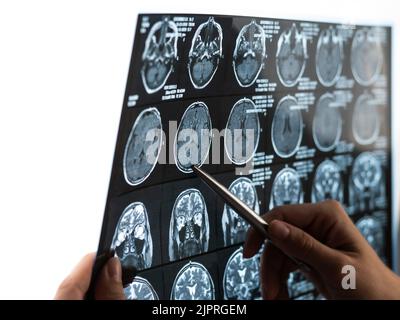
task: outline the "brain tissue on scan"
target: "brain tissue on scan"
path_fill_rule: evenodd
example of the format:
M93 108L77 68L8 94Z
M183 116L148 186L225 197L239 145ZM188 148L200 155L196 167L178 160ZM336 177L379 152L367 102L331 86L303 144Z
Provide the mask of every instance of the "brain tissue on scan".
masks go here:
M195 89L203 89L210 83L217 70L219 63L222 58L222 45L223 35L221 26L215 21L213 17L210 17L207 22L201 24L196 31L193 38L191 47L189 54L188 70L190 79Z
M162 143L162 129L160 113L154 108L148 108L140 113L133 125L126 145L123 160L123 169L126 182L131 185L137 185L146 180L153 170L160 154Z
M316 72L319 80L322 85L329 87L335 84L338 80L341 74L342 70L344 54L343 51L343 40L338 30L330 26L329 28L321 31L318 41L316 55L315 59L316 67Z
M159 300L159 298L156 292L150 283L145 279L141 277L137 276L136 276L133 281L128 286L124 288L124 293L127 300Z
M287 281L287 285L289 298L296 300L314 300L315 296L313 292L315 289L315 285L307 279L301 271L297 270L290 273Z
M283 205L292 204L302 203L303 199L303 192L299 174L298 175L297 171L291 168L284 168L277 174L272 185L271 197L270 204L270 209L274 208L274 207Z
M358 83L364 86L368 86L375 82L381 70L383 62L383 50L380 36L379 29L375 28L364 28L356 31L353 37L350 60L352 72L355 79Z
M228 118L225 131L224 140L225 150L230 161L237 165L241 165L246 163L252 159L259 143L260 131L260 124L258 114L256 111L256 107L252 100L244 98L236 102L233 107Z
M178 57L177 54L178 29L175 23L167 18L165 18L161 21L158 21L152 26L145 42L145 48L142 57L142 64L141 75L144 87L147 93L151 94L160 90L165 84L174 67L174 65Z
M314 141L319 150L326 152L333 150L336 146L341 136L342 132L342 119L340 111L337 105L336 100L333 94L327 93L320 97L317 103L316 107L313 121L312 130Z
M209 241L209 219L205 201L203 196L198 189L188 189L179 194L174 204L171 216L169 234L169 255L170 261L173 261L199 254L207 252Z
M243 258L243 248L241 247L234 252L230 257L226 265L223 278L224 299L229 300L253 300L261 298L259 272L260 258L258 254L249 259Z
M374 210L377 206L377 202L378 198L385 194L385 188L383 178L383 172L380 161L370 152L363 152L354 161L351 173L349 187L349 202L354 211Z
M297 151L303 136L303 121L301 111L299 110L297 100L291 96L286 96L278 102L271 127L271 135L273 148L279 157L286 158L293 156Z
M207 105L202 102L195 102L187 108L182 117L175 137L174 150L175 163L179 170L185 173L192 173L191 165L201 166L207 158L211 143L211 131L212 127L211 120Z
M278 77L283 85L287 87L292 87L296 85L304 73L307 57L307 40L304 34L298 30L296 24L294 23L291 28L282 32L278 40L278 46L276 56L276 65Z
M232 208L225 204L222 216L222 226L224 241L225 246L226 246L243 242L245 239L246 233L250 225L232 209ZM258 214L260 210L258 200L257 192L251 180L245 177L240 177L232 182L228 190L242 201L250 208Z
M379 135L380 131L380 115L376 101L372 95L367 92L365 92L357 98L354 108L352 119L352 127L353 135L356 141L357 142L362 145L372 144L376 141Z
M214 284L210 274L206 268L202 264L195 262L189 262L179 271L175 279L172 287L170 296L171 300L215 300L215 293Z
M330 160L324 160L317 168L314 178L312 189L311 198L313 203L323 201L329 199L333 199L342 202L343 200L343 184L341 176L339 167L334 161Z
M384 227L380 220L375 217L371 215L368 215L363 217L356 222L356 226L371 246L382 259L385 255L384 248L384 243L385 239L384 234Z
M115 254L120 260L123 271L141 270L150 267L152 264L153 252L153 246L151 233L148 218L147 211L143 203L139 202L134 202L125 208L118 222L112 241L111 249L115 250Z
M235 48L233 54L233 68L236 79L240 86L244 87L248 87L254 84L264 66L264 62L266 55L265 33L262 27L253 20L250 24L243 26L236 40Z

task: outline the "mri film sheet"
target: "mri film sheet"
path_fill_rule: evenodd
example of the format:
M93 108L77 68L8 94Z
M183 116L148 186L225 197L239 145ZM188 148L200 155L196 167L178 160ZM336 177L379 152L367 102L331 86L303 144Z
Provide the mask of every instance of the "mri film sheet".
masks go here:
M179 300L215 299L238 300L261 299L260 276L260 252L251 259L243 259L243 245L249 225L194 174L191 165L197 165L210 174L259 215L281 205L316 203L330 199L339 201L362 234L385 263L391 267L392 194L391 149L391 27L375 25L351 25L340 23L252 17L188 14L140 14L138 18L105 210L96 266L100 267L102 255L111 252L121 260L125 296L132 300L174 299ZM324 298L300 271L296 270L289 275L286 282L290 299L320 299Z

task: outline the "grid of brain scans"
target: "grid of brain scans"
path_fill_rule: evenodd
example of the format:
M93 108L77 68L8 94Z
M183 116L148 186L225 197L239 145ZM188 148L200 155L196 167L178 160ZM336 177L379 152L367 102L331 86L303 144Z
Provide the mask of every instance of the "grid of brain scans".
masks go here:
M112 250L122 263L126 299L221 299L238 300L261 299L260 268L260 253L250 259L243 258L243 244L249 225L200 180L192 171L192 165L198 165L212 175L259 215L277 206L334 199L341 202L354 223L385 263L391 266L391 132L390 125L391 103L391 28L386 26L350 25L319 22L283 20L269 18L201 15L150 14L138 16L138 20L99 247L99 255ZM288 296L293 299L325 299L300 271L293 271L287 279Z

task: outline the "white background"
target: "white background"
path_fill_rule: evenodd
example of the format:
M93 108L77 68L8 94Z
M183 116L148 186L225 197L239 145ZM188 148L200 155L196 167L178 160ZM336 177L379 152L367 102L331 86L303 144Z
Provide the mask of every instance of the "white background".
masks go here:
M85 252L96 251L99 236L127 75L136 23L136 15L140 12L179 12L215 14L230 14L356 23L388 23L393 25L395 46L392 57L399 57L398 32L400 25L400 9L395 7L396 1L343 0L329 1L316 0L240 1L211 0L191 1L114 1L49 1L0 0L0 216L0 298L51 299L59 283ZM395 89L393 100L395 135L399 135L398 93ZM399 65L394 58L394 79L398 83Z

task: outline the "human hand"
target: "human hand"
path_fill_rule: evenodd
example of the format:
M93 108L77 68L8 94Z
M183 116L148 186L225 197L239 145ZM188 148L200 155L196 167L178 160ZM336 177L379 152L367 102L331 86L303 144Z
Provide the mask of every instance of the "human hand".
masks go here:
M288 298L286 285L288 274L299 267L285 255L294 257L310 266L311 272L301 270L316 286L319 291L328 299L400 299L400 278L387 267L383 263L358 230L338 201L328 200L317 204L289 205L275 208L262 217L270 224L268 230L273 246L268 241L261 258L261 274L262 294L265 299L283 299ZM258 252L265 240L251 227L248 232L244 248L244 257L249 258ZM356 289L345 290L342 286L342 280L344 276L342 269L346 264L355 267L356 283Z
M92 253L85 256L74 269L69 276L67 276L60 285L55 296L56 300L83 300L89 287L93 265L95 257L95 253ZM117 256L109 259L105 266L103 268L99 275L95 291L95 298L101 300L124 300L125 298L122 282L122 274L121 265Z

